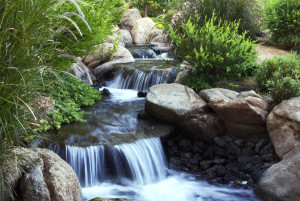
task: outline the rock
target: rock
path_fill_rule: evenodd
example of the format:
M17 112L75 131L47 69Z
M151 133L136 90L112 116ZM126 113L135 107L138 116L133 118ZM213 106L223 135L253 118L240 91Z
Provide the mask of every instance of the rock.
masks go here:
M137 94L138 97L146 97L147 95L147 91L139 91Z
M178 84L174 83L172 84L164 84L156 85L150 88L146 98L145 107L148 112L156 118L176 125L186 134L192 138L197 138L210 141L216 136L223 132L224 126L222 122L216 117L216 115L209 111L206 102L201 99L193 90L185 86Z
M263 200L270 201L278 200L283 201L300 201L300 171L299 167L300 161L300 152L299 147L296 147L283 156L282 161L272 166L267 170L263 174L260 179L255 189L256 194L258 194Z
M101 76L107 72L108 71L113 69L113 68L116 64L120 64L131 63L135 61L133 57L129 51L125 48L119 45L117 51L114 53L112 52L113 48L113 44L111 43L105 43L101 45L100 45L98 49L97 49L90 55L85 58L84 61L87 64L97 61L101 60L103 64L92 69L92 71L95 75L97 77Z
M145 44L147 41L148 36L150 32L154 29L155 29L155 24L151 18L147 17L145 18L143 18L136 20L135 25L134 25L132 30L131 31L132 37L135 44Z
M45 201L49 201L51 200L50 193L47 186L46 182L44 180L42 169L42 167L40 163L38 163L34 165L30 167L30 168L26 173L24 177L22 178L20 186L21 195L21 199L24 200L34 200L39 201L37 200Z
M236 100L239 94L240 93L231 90L220 88L211 88L213 89L208 89L202 90L199 92L199 96L204 100L207 102L209 102L213 99L221 99L225 101L226 102L228 102L232 100Z
M296 97L285 101L276 106L270 114L267 119L267 128L272 142L275 148L277 155L281 158L287 153L295 147L300 145L300 97Z
M86 84L89 85L93 85L93 82L97 80L96 79L92 72L85 66L83 66L78 63L73 63L71 67L69 72L81 80Z
M268 140L264 139L262 139L256 143L255 148L255 153L259 153L264 147L267 143L268 145Z
M169 52L171 48L170 44L169 43L155 42L150 42L150 46L151 45L153 50L158 54L160 54L164 52Z
M154 28L150 30L150 31L147 35L146 43L156 42L165 43L167 42L167 36L168 36L164 31L160 29L156 29L156 27L154 27Z
M122 40L126 46L126 44L133 44L133 40L131 34L129 33L131 32L125 29L121 29L117 32L119 32L119 36L120 40Z
M211 167L214 162L213 160L204 160L199 163L201 164L199 164L201 169L204 170L205 170Z
M107 199L99 197L95 197L97 198L94 198L88 201L131 201L129 199L121 198L117 198Z
M44 165L44 170L43 175L48 187L51 196L51 200L68 200L81 201L82 199L81 187L79 183L78 179L74 171L71 166L52 151L45 149L33 149L33 151L38 153L43 161Z
M12 166L4 172L6 177L8 180L11 186L15 191L20 188L21 192L20 193L22 200L38 201L45 200L57 201L70 200L81 201L82 199L81 188L77 177L71 166L50 150L37 148L37 149L17 148L12 151L16 154L15 156L17 165ZM20 170L25 171L24 175L18 173ZM9 175L14 175L11 180Z
M157 57L154 52L150 50L150 51L145 50L141 49L134 49L136 50L132 50L131 53L134 58L155 58Z
M184 62L180 65L179 72L175 80L175 83L181 83L182 79L188 75L191 70L192 72L194 68L189 63L185 62Z
M102 91L102 95L105 96L110 96L111 93L110 92L107 88L104 88Z
M215 144L220 145L218 146L225 147L227 143L227 142L224 138L216 137L214 139Z
M125 29L131 31L135 24L137 20L138 20L142 18L138 10L136 9L128 9L125 13L123 17L120 21L120 22L122 29Z
M218 99L210 99L210 102L208 104L211 109L217 114L219 118L223 120L226 126L228 134L238 138L254 140L260 139L263 137L267 137L266 119L271 109L270 105L261 99L254 97L247 97L241 101L232 100L230 101L226 101L222 99L216 98Z
M250 97L254 97L259 98L263 100L265 99L254 91L252 90L250 91L248 91L240 92L237 97L237 100L243 100L247 97L252 96Z

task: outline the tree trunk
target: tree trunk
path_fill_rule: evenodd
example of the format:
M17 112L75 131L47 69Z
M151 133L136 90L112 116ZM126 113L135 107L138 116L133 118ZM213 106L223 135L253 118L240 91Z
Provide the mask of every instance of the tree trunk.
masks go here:
M145 0L144 3L144 17L147 17L147 1Z

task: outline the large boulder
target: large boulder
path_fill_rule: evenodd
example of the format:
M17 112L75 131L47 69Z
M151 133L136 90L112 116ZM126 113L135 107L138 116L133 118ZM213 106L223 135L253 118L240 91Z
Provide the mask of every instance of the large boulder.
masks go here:
M256 194L257 194L266 201L300 201L300 170L299 166L300 162L300 148L298 147L293 148L288 154L284 155L282 161L272 166L266 171L262 175L255 189Z
M95 75L96 77L104 74L108 71L113 69L113 67L117 64L122 64L135 62L135 60L131 54L128 49L125 48L120 45L117 47L117 51L114 53L113 48L114 50L114 45L111 43L105 43L101 45L100 45L98 49L97 49L91 54L85 57L84 61L89 67Z
M266 102L260 98L256 93L252 92L243 93L239 93L229 90L216 88L214 89L204 90L199 93L201 97L205 99L208 103L209 107L217 114L219 118L223 120L225 124L227 129L227 133L234 137L252 140L256 141L257 140L263 137L267 137L266 121L267 117L271 110L271 106Z
M275 148L277 155L281 158L287 153L295 147L300 145L300 97L296 97L285 101L276 106L270 114L267 119L267 128L272 142Z
M135 44L143 44L147 43L147 39L150 32L151 31L155 29L155 24L151 18L147 17L146 18L142 18L137 20L134 25L132 30L131 31L132 37Z
M125 44L133 44L133 41L130 31L124 29L120 29L119 31L118 29L120 41L121 39L124 43Z
M136 9L128 9L125 13L123 17L120 21L122 29L125 29L131 31L133 27L135 24L136 20L140 19L141 18L142 18L138 10Z
M181 130L192 138L196 138L208 141L212 140L216 136L223 132L224 126L222 122L216 116L216 115L210 112L206 102L199 97L193 90L185 86L178 84L175 83L171 84L166 84L156 85L150 88L146 98L145 108L151 115L159 119L176 125Z
M14 150L15 156L14 160L8 163L9 164L5 170L4 173L13 191L17 192L19 190L21 199L23 200L40 201L38 200L65 201L72 200L81 201L82 199L81 187L77 177L71 166L50 150L37 148L37 149L18 148ZM7 196L2 196L1 200L10 200ZM26 174L19 174L22 172Z

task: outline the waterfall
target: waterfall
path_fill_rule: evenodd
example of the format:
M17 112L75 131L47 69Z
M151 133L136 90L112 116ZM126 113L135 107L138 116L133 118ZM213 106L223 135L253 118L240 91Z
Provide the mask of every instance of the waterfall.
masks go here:
M169 74L168 72L160 71L155 71L145 72L137 69L132 74L128 73L123 69L117 72L115 76L114 80L110 85L109 83L109 87L123 89L132 89L140 91L144 90L148 90L151 86L159 84L166 83Z
M53 144L49 147L71 165L77 175L82 186L85 187L96 185L104 181L111 181L122 184L135 183L139 185L151 184L157 182L166 178L166 173L167 165L160 139L161 138L151 138L147 139L142 139L135 142L109 147L102 146L78 147L66 145L61 148L58 146Z

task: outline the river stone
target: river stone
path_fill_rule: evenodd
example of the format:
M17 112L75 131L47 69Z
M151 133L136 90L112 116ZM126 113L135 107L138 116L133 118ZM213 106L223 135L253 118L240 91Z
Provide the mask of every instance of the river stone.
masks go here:
M277 155L281 158L296 146L300 146L300 97L296 97L285 101L276 106L270 114L267 119L267 128L272 142L275 148Z
M255 141L267 137L266 121L267 117L271 110L271 106L260 98L252 97L250 96L240 101L234 100L226 101L222 99L218 98L214 99L210 99L209 106L218 116L219 118L223 120L225 124L227 129L227 133L235 137L244 139L255 140Z
M178 84L174 83L172 84L164 84L156 85L150 88L146 98L145 107L147 112L149 112L153 116L159 119L176 125L185 133L192 138L196 138L208 141L210 141L217 135L223 132L224 126L220 120L216 116L216 115L210 112L207 105L205 101L200 98L193 90L185 86Z
M125 29L131 31L133 27L135 24L136 20L140 19L142 18L140 14L139 10L135 9L128 9L125 13L123 17L120 21L122 29Z
M147 41L148 36L150 32L154 29L155 29L155 24L151 18L147 17L146 18L142 18L137 20L132 30L131 31L132 37L135 44L145 44Z
M257 194L266 201L300 201L300 170L299 166L300 162L300 147L296 147L285 155L283 157L282 161L272 166L264 172L259 181L255 189L256 194Z
M164 53L165 52L169 52L171 48L170 44L168 43L154 42L150 42L150 46L151 45L153 50L158 54Z

